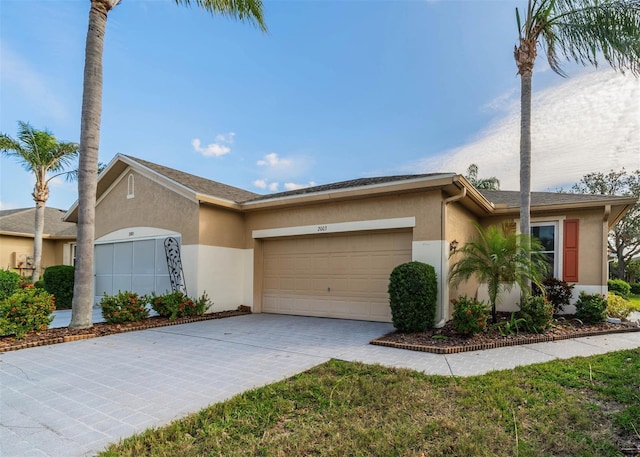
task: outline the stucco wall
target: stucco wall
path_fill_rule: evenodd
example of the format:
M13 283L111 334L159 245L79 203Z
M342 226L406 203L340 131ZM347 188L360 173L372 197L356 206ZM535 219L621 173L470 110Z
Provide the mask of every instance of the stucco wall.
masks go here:
M201 245L243 249L245 246L245 238L244 215L237 211L206 205L201 205L199 219L199 244Z
M0 235L0 268L14 270L25 275L31 275L31 270L24 269L21 271L14 269L14 252L27 254L29 256L33 256L33 238L4 235ZM42 273L46 267L63 264L63 252L64 244L70 242L67 240L59 240L43 239L43 249L41 263Z
M292 206L287 208L267 209L246 212L245 240L247 248L253 248L252 230L313 225L333 223L411 217L416 217L416 226L413 231L413 241L426 240L441 240L440 209L440 191L425 192L404 194L396 196L365 198L349 201L325 201L304 206Z
M134 172L135 187L134 198L127 198L128 192L128 177L130 173L126 172L104 198L99 201L96 207L96 239L119 229L138 226L145 227L154 227L172 231L182 234L182 244L197 244L199 235L198 220L198 203L180 195Z
M445 238L449 244L454 240L458 242L458 247L462 247L463 245L477 236L477 232L473 224L477 219L473 214L461 205L453 203L450 203L447 208L447 217ZM465 295L469 297L476 297L479 283L474 276L465 282L462 282L457 286L449 288L449 299L451 300ZM450 250L448 260L449 268L457 261L460 256L456 254L450 255ZM450 246L447 245L447 251Z

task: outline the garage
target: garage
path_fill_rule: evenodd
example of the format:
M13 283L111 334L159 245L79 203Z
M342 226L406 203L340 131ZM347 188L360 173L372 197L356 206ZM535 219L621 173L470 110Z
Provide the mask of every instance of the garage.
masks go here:
M95 243L95 275L94 300L97 304L105 293L111 295L115 294L119 291L132 291L142 295L152 292L163 293L171 289L164 244L166 237L106 243Z
M387 291L389 275L395 266L412 260L412 232L388 230L345 235L298 237L265 240L263 245L264 267L263 296L263 312L389 322L391 317Z

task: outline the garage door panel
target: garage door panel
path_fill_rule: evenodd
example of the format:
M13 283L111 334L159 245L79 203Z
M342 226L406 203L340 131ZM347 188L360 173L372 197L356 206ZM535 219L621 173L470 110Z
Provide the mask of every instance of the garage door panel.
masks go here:
M267 312L382 321L389 322L391 318L387 292L389 275L395 266L411 261L412 232L377 233L268 240L264 244L263 311Z

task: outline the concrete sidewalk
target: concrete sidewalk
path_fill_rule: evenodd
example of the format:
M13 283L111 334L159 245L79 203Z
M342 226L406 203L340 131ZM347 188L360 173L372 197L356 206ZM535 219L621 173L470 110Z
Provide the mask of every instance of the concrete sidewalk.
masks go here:
M247 390L286 378L333 358L420 370L432 374L466 376L561 358L584 356L640 347L640 333L619 334L448 355L439 355L368 345L370 340L392 330L391 324L305 317L257 314L160 328L0 354L0 456L72 456L93 455L110 443L152 427L161 425Z

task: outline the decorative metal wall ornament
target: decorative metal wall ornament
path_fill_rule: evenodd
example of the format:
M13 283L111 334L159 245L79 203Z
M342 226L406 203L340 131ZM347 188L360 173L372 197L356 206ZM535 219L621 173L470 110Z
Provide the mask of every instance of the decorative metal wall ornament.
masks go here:
M187 291L182 267L180 251L180 245L177 239L172 237L165 238L164 244L170 281L173 292L182 292L187 296Z

